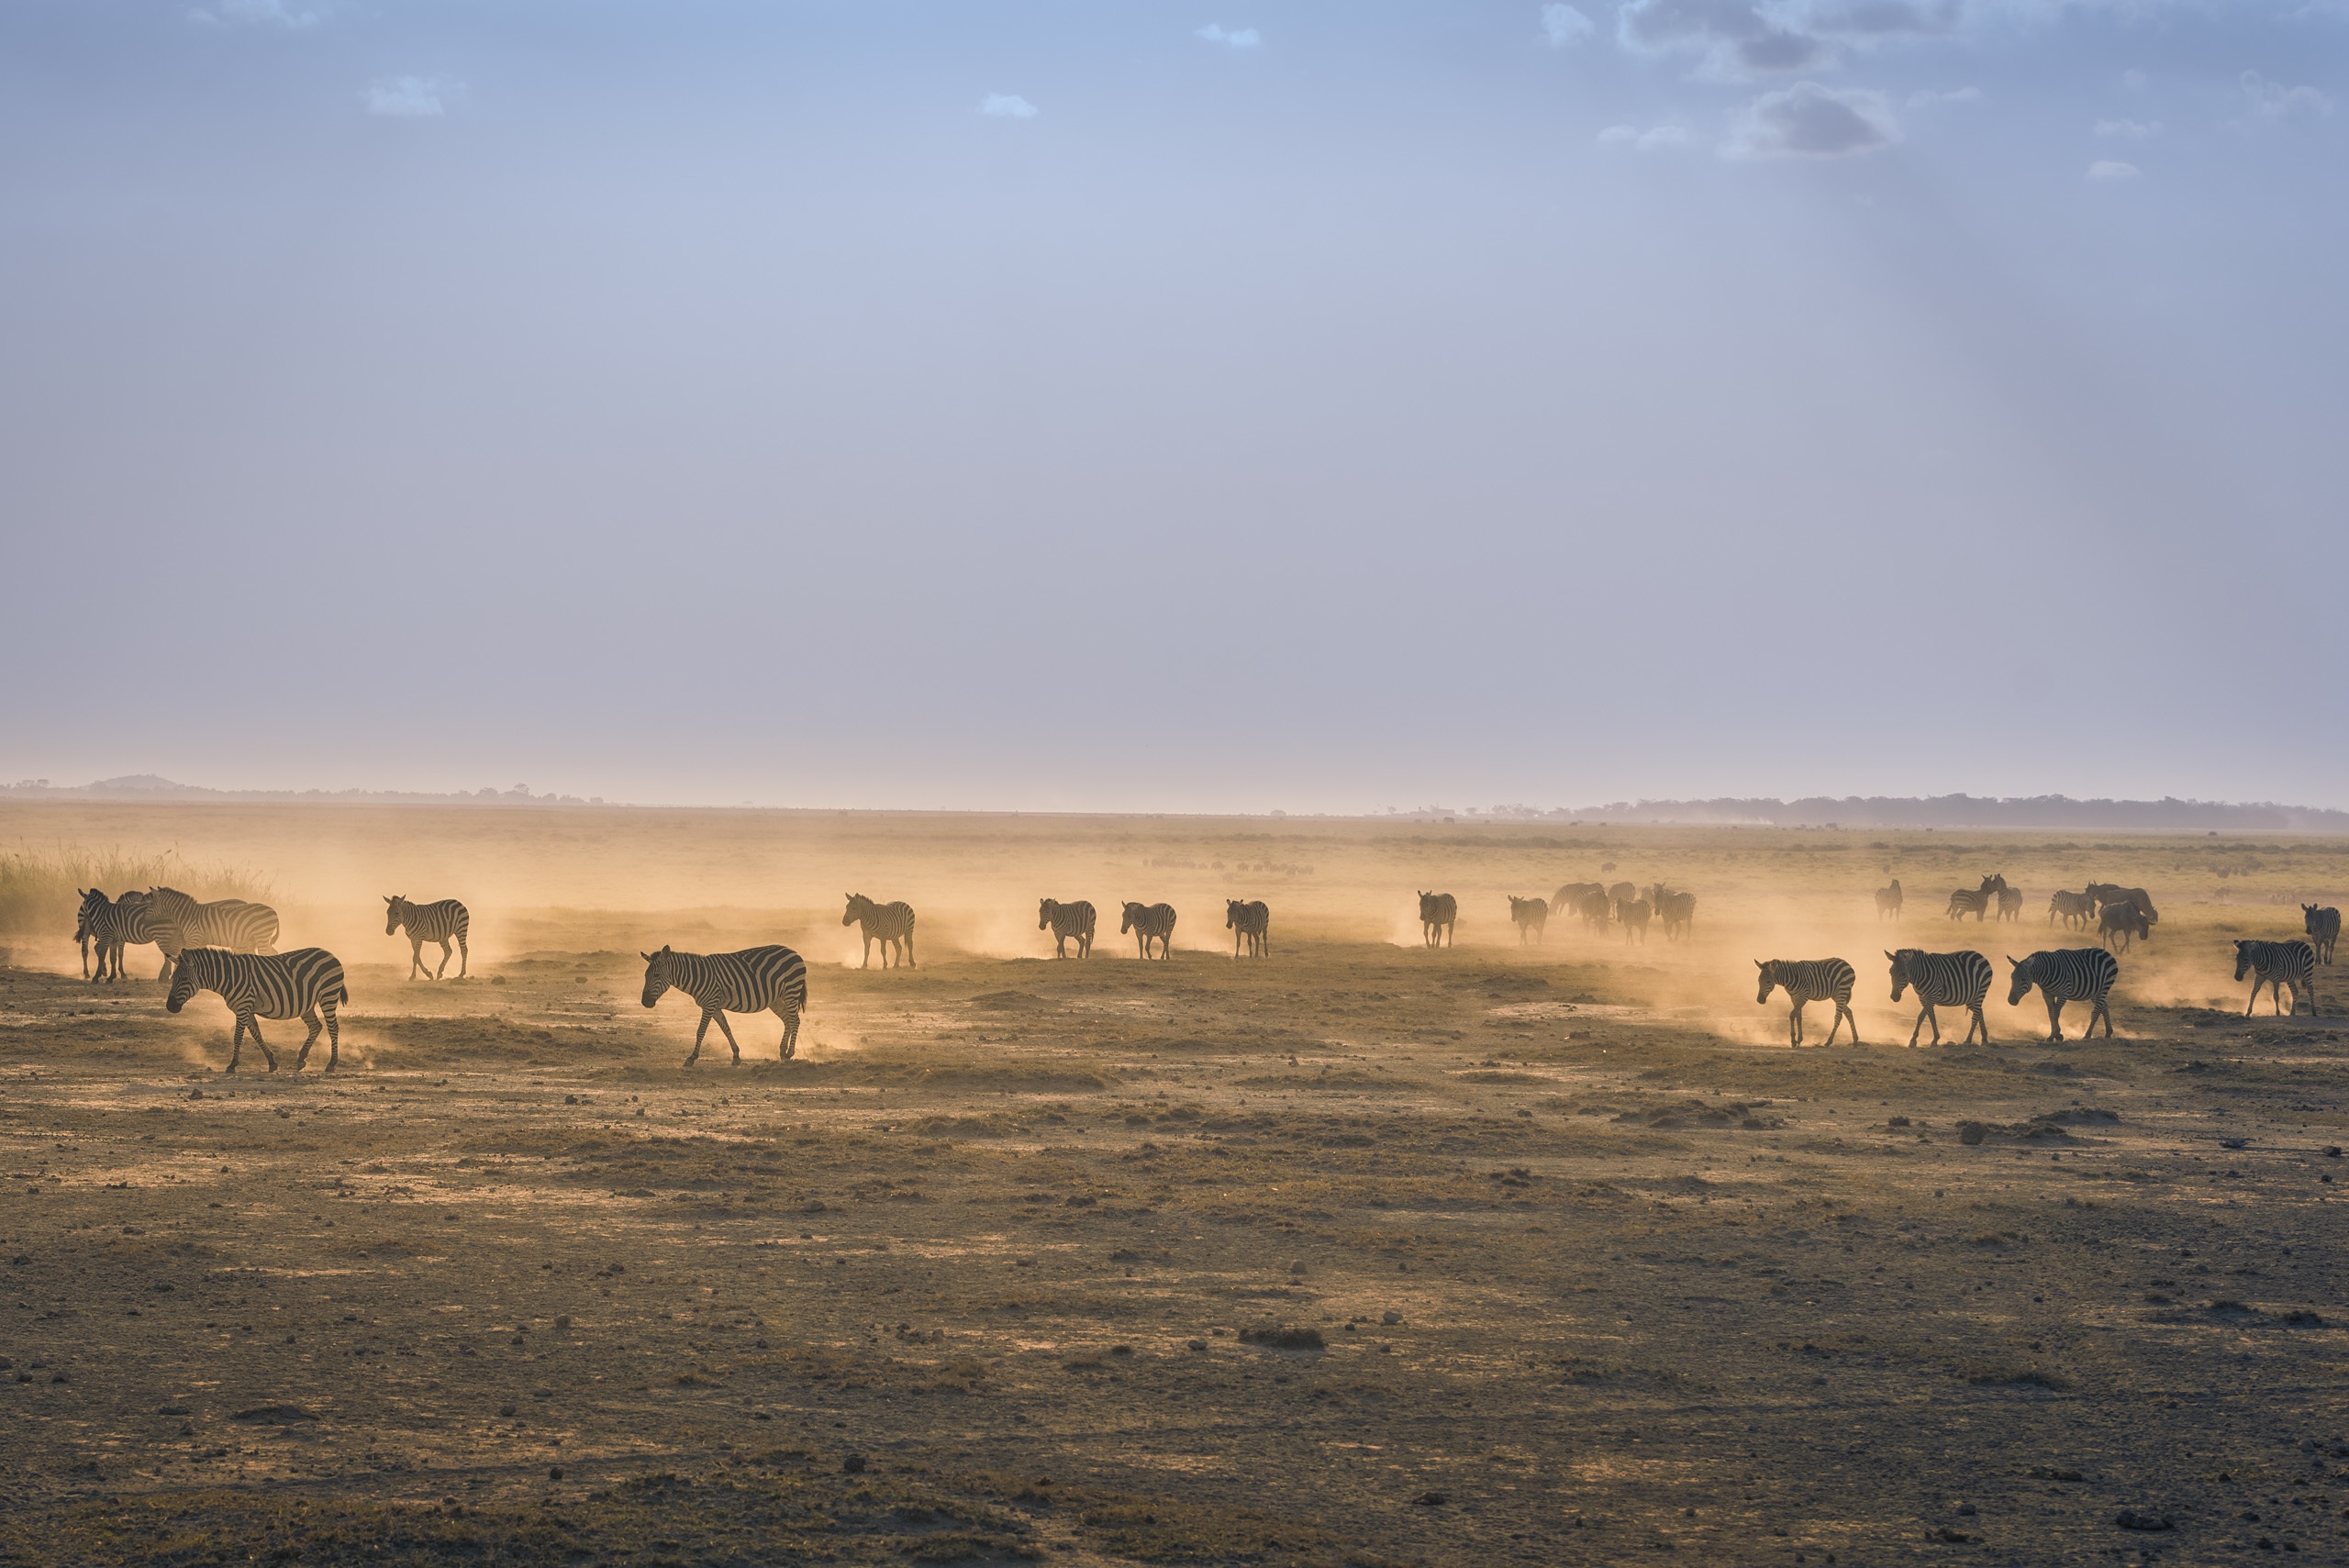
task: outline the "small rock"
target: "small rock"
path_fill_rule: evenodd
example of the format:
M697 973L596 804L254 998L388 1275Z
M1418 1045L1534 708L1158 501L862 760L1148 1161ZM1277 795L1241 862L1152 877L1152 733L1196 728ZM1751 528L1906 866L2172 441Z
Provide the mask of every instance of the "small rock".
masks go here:
M199 1087L191 1090L188 1097L192 1100L200 1100L205 1097L203 1089Z
M1186 1342L1188 1350L1195 1351L1203 1352L1208 1350L1207 1340L1200 1339L1192 1339Z
M549 1479L552 1481L562 1481L564 1474L563 1470L558 1466L551 1466L549 1471Z
M2115 1517L2114 1523L2120 1529L2142 1531L2165 1531L2174 1529L2174 1519L2168 1515L2156 1515L2125 1508Z
M1399 1324L1403 1321L1402 1315L1397 1311L1390 1309L1383 1312L1381 1320L1384 1325L1391 1326Z
M563 1102L567 1105L577 1105L579 1101L577 1095L566 1095Z
M841 1473L849 1474L859 1474L865 1471L867 1462L863 1455L857 1454L849 1454L841 1460Z
M1429 1490L1421 1493L1413 1499L1415 1506L1438 1507L1447 1504L1450 1500L1447 1493L1440 1490Z

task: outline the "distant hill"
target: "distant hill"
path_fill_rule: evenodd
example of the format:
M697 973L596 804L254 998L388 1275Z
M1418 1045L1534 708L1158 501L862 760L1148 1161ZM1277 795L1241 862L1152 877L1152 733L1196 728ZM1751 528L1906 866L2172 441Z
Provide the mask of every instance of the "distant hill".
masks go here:
M360 790L223 790L182 784L152 774L133 774L77 785L54 785L46 780L28 780L0 786L0 799L109 800L256 802L341 802L413 804L491 804L551 806L603 806L602 797L584 798L551 793L534 794L523 784L504 791L489 788L470 792L437 793Z
M1453 812L1425 808L1407 814L1421 820L1436 815L1457 820L1571 821L1580 823L1715 825L1883 828L2054 829L2148 832L2250 831L2349 833L2349 811L2268 803L2243 804L2165 798L2158 800L2073 799L2060 795L2022 797L1978 797L1959 794L1934 797L1809 797L1795 799L1721 797L1703 800L1651 800L1547 810L1510 806Z

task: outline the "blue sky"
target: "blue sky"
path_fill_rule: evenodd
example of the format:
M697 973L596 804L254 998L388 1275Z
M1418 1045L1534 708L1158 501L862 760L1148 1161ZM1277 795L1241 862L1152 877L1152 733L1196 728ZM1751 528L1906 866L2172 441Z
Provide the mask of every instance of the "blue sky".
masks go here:
M2345 6L1876 0L1217 6L22 0L0 12L0 491L10 571L0 773L68 780L143 771L222 786L535 787L643 801L1299 811L1723 794L2170 794L2349 806L2349 706L2331 668L2343 564Z

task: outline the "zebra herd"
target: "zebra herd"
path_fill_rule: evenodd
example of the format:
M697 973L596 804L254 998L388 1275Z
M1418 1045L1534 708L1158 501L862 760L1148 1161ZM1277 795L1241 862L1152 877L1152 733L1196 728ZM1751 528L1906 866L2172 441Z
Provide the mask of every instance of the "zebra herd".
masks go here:
M1991 1041L1983 1005L1996 973L1988 960L1978 952L1929 953L1914 948L1886 951L1890 963L1891 998L1897 1004L1911 989L1921 1007L1909 1044L1914 1048L1919 1031L1930 1024L1935 1045L1942 1040L1937 1007L1964 1007L1972 1016L1965 1043ZM2108 996L2119 975L2113 954L2100 948L2036 951L2021 961L2010 958L2009 1006L2019 1006L2035 986L2041 991L2048 1009L2051 1042L2061 1041L2060 1014L2065 1002L2085 1000L2093 1004L2087 1032L2091 1034L2099 1017L2104 1020L2108 1039L2113 1035ZM1859 1044L1856 1021L1848 1006L1857 978L1851 963L1841 959L1755 961L1759 973L1758 1005L1768 1003L1773 990L1784 988L1790 1003L1789 1044L1803 1045L1803 1010L1810 1002L1831 1000L1837 1011L1825 1044L1832 1044L1837 1028L1849 1021L1853 1044Z
M1695 894L1673 890L1660 881L1643 891L1628 881L1612 884L1572 883L1559 887L1547 902L1545 915L1534 924L1536 936L1548 917L1571 913L1582 919L1586 931L1596 935L1611 923L1622 928L1627 944L1635 940L1644 945L1651 922L1661 922L1667 941L1690 935L1696 906ZM1520 906L1542 904L1542 900L1511 900L1512 917L1519 920L1521 942L1528 920L1520 914Z
M2104 946L2124 951L2132 940L2147 939L2160 917L2145 889L2091 883L2081 893L2059 890L2050 895L2047 922L2086 931L2094 926ZM1977 887L1953 890L1943 911L1946 918L1961 922L1969 917L1981 924L1993 911L2000 921L2019 922L2025 901L2022 892L2009 885L2001 873L1984 877ZM1906 896L1897 877L1874 894L1877 918L1900 919Z

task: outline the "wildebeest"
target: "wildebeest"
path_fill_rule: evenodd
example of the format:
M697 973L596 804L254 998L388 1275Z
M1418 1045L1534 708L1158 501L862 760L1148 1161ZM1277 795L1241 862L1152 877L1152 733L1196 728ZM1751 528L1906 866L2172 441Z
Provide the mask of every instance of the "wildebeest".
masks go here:
M1146 961L1151 955L1151 945L1153 940L1159 944L1159 955L1162 960L1171 960L1171 935L1177 919L1176 911L1164 902L1148 906L1128 900L1123 906L1120 934L1130 931L1136 935L1141 957Z
M1653 912L1652 906L1644 899L1635 898L1617 905L1617 920L1624 929L1627 945L1635 935L1643 946Z
M2159 917L2148 894L2142 888L2124 888L2114 884L2091 883L2086 889L2087 895L2096 901L2099 912L2115 902L2133 904L2143 916L2145 925L2149 927L2158 922Z
M1550 911L1549 903L1541 897L1520 898L1508 895L1510 916L1520 933L1520 945L1524 945L1530 936L1538 941L1544 930Z
M2095 913L2095 902L2087 893L2075 893L2060 890L2051 895L2049 908L2049 924L2061 917L2068 929L2087 929Z
M1687 936L1690 934L1697 900L1693 892L1666 892L1656 904L1656 915L1663 924L1668 940L1676 936Z
M1877 917L1881 919L1888 916L1897 922L1900 917L1904 902L1904 895L1898 878L1894 878L1887 887L1876 890L1875 899Z
M2118 951L2126 951L2132 938L2149 937L2150 924L2143 911L2132 901L2122 899L2106 904L2099 915L2099 940L2109 947L2118 946Z
M2321 963L2333 962L2333 952L2341 925L2341 914L2338 908L2303 904L2304 928Z
M1423 932L1423 946L1443 946L1453 940L1457 915L1457 901L1453 895L1419 892L1418 896Z
M1095 906L1087 900L1063 903L1049 898L1040 900L1039 930L1050 929L1055 937L1056 957L1066 958L1066 944L1073 939L1077 942L1080 958L1087 957L1096 934L1097 916Z
M1234 957L1241 956L1243 940L1248 956L1256 957L1267 956L1269 949L1268 932L1269 917L1268 906L1262 901L1227 900L1227 928L1235 933Z
M1757 1005L1768 1002L1773 989L1783 985L1792 1004L1789 1026L1791 1046L1803 1044L1803 1010L1810 1001L1832 999L1836 1012L1826 1044L1831 1045L1837 1028L1850 1020L1853 1044L1857 1044L1856 1022L1848 1006L1856 978L1853 967L1842 959L1828 959L1809 961L1755 961L1760 973Z

